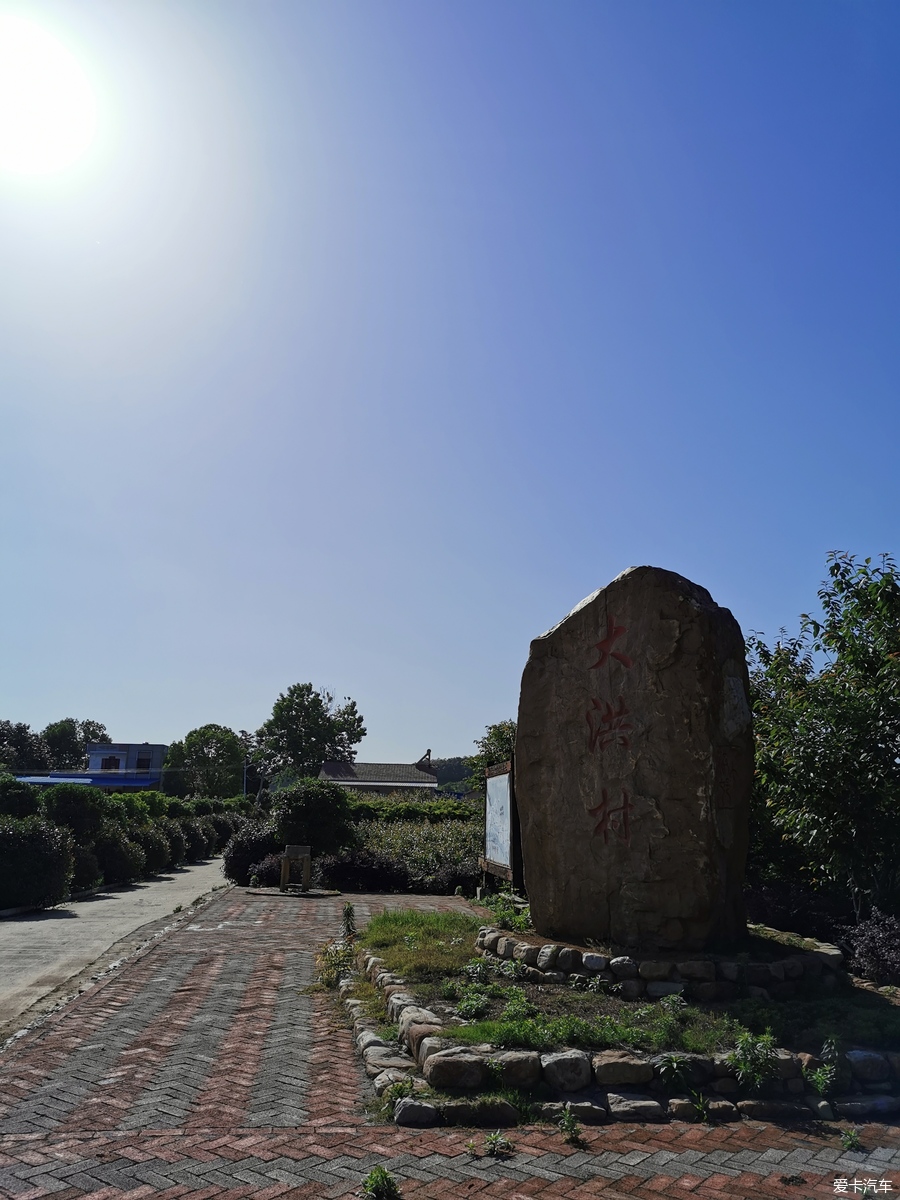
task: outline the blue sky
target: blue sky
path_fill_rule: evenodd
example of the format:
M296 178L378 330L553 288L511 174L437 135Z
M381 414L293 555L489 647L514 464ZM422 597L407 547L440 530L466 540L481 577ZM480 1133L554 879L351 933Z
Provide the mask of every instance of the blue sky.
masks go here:
M897 550L900 318L900 10L896 5L814 0L567 2L209 0L35 0L24 9L78 55L98 93L101 121L95 147L72 169L36 180L0 176L0 540L4 569L0 716L41 726L66 714L101 719L116 739L168 741L207 721L254 730L288 684L307 680L356 699L369 729L359 757L378 761L466 753L486 724L513 715L529 642L626 566L652 563L694 578L749 629L775 634L812 606L832 548L868 555Z

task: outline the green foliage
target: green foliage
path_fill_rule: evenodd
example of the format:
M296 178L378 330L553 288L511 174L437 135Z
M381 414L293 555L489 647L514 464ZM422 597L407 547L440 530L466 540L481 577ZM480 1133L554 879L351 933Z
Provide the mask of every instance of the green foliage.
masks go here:
M199 819L190 817L181 817L177 819L184 837L186 860L189 863L199 862L207 857L208 849L208 843L207 834Z
M507 990L507 1001L501 1014L501 1019L505 1021L518 1021L528 1019L535 1015L537 1011L535 1005L528 1000L523 990L515 987Z
M622 1004L618 1011L587 1018L570 1014L554 1017L543 1014L516 1020L481 1020L469 1025L445 1028L445 1036L470 1044L487 1042L502 1048L519 1048L548 1051L564 1045L587 1049L613 1048L626 1045L654 1053L670 1050L709 1054L733 1046L741 1027L726 1015L688 1006L684 1013L674 1017L656 1005L632 1006Z
M474 1020L486 1015L490 1008L490 999L488 995L479 989L477 985L469 984L460 988L459 999L456 1005L456 1009L459 1016L467 1020Z
M477 919L463 912L428 913L415 910L387 910L374 917L360 934L360 942L384 959L387 969L413 982L424 981L441 982L446 976L457 973L469 958L478 927Z
M382 1166L375 1166L363 1182L363 1194L366 1200L401 1200L401 1194L395 1177Z
M251 868L268 856L284 850L284 844L280 843L269 826L258 822L245 821L235 832L225 847L223 859L223 868L226 878L241 886L248 886L250 878Z
M0 909L16 907L47 907L60 903L68 896L74 868L73 840L70 832L36 816L19 819L0 815Z
M187 842L180 823L176 818L162 818L157 823L160 829L168 841L170 850L170 866L180 866L186 862L187 854Z
M776 1042L770 1028L762 1034L757 1036L745 1029L737 1035L735 1047L728 1056L728 1062L734 1068L738 1081L742 1086L752 1089L757 1089L767 1080L773 1077L776 1067Z
M863 1148L859 1130L855 1128L840 1131L840 1140L842 1149L846 1151L861 1151Z
M0 773L0 814L21 818L38 815L42 812L42 806L39 789L28 784L19 782L11 773Z
M471 773L467 785L473 790L485 791L486 768L512 759L514 753L516 730L516 720L508 719L485 727L485 733L481 738L475 739L477 753L470 758Z
M709 1097L696 1090L691 1092L691 1098L693 1103L697 1118L700 1123L707 1124L711 1123L711 1110Z
M103 881L103 876L98 859L92 847L75 844L74 849L74 862L73 877L71 883L71 891L75 893L90 890L100 886Z
M558 1122L558 1126L563 1136L563 1140L567 1143L580 1148L584 1143L581 1126L572 1112L570 1104L566 1103L564 1111Z
M171 863L171 850L168 839L160 826L152 824L135 826L129 830L131 838L143 851L145 858L145 874L150 875L159 874L167 869Z
M87 763L87 747L88 743L111 742L106 729L102 723L90 720L83 721L70 717L49 724L40 735L49 750L51 769L56 770L85 770Z
M893 559L885 554L879 564L836 553L829 555L829 580L821 587L822 618L803 615L798 637L784 637L771 649L758 637L750 638L751 684L757 742L757 785L755 799L754 860L769 860L784 876L801 870L812 884L840 883L852 899L858 920L875 904L889 911L900 902L900 573Z
M657 1061L657 1068L659 1076L668 1091L678 1090L686 1086L685 1065L683 1057L676 1054L668 1053L660 1056Z
M133 882L141 878L145 871L146 862L144 852L136 842L130 840L121 826L111 821L106 821L98 832L93 844L93 851L97 859L106 885L121 885Z
M338 940L332 940L321 947L314 958L319 980L325 987L332 989L337 987L342 979L351 974L354 968L356 953L353 943Z
M48 817L58 825L65 825L71 830L76 841L80 844L89 844L97 837L104 822L115 817L116 809L110 799L101 789L83 785L62 783L48 788L43 793L44 806Z
M402 820L425 820L436 822L452 820L459 821L470 821L481 814L481 807L475 810L472 805L463 801L446 799L436 800L414 800L395 798L396 794L382 797L364 797L351 793L349 798L352 820L357 821L371 821L388 822Z
M484 1151L487 1156L500 1158L510 1156L515 1150L515 1146L513 1142L499 1131L484 1136Z
M782 1046L839 1036L846 1043L900 1051L900 1010L885 997L858 989L853 989L842 995L808 1000L796 999L772 1004L759 1000L741 1000L729 1004L728 1011L742 1025L759 1033L771 1027L777 1044Z
M354 829L351 819L351 809L346 793L337 784L314 778L304 778L287 790L275 794L269 816L269 824L281 848L288 844L310 845L314 854L334 853L354 842Z
M465 792L468 779L472 773L471 757L465 756L457 756L448 758L431 757L431 768L436 776L439 788L446 788Z
M271 717L257 731L257 755L268 777L284 769L292 769L303 776L316 777L324 761L351 762L355 756L354 746L365 736L366 731L354 701L346 697L343 706L336 705L334 696L326 690L315 690L310 682L292 686L276 700Z
M41 736L33 731L26 723L18 723L2 720L0 724L0 769L16 774L43 773L51 768L51 757L49 748Z
M232 795L242 787L245 747L240 737L231 729L211 722L189 732L182 741L174 742L168 749L164 769L165 788L176 796L197 795L212 797Z
M461 881L474 881L479 875L478 858L483 848L483 824L477 821L433 823L426 821L396 821L387 825L363 824L357 828L359 848L376 851L404 869L409 890L431 891L440 889L448 893Z
M516 903L516 898L510 893L501 893L484 897L480 903L492 911L494 918L494 923L498 928L513 931L526 932L532 930L530 911L529 906Z
M347 942L351 942L355 940L357 936L357 929L355 913L355 908L352 902L344 902L342 910L341 929L341 939Z

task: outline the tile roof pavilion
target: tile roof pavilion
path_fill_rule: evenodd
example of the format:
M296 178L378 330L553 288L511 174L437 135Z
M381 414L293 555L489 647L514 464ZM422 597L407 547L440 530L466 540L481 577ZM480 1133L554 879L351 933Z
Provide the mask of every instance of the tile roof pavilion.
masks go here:
M430 749L414 764L359 763L355 762L323 762L319 775L320 779L331 781L350 789L388 791L413 788L435 790L437 786L437 777L431 767Z

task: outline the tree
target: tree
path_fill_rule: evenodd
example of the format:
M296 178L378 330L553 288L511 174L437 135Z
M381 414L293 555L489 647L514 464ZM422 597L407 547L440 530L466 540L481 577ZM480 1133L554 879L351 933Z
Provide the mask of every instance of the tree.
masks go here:
M469 760L472 772L468 784L472 790L485 788L486 772L488 767L512 759L514 752L517 724L512 718L485 727L485 735L474 740L478 752Z
M87 744L99 742L109 743L110 739L104 724L89 719L84 721L69 717L50 724L40 733L49 750L52 770L82 770L86 767Z
M168 749L164 768L167 787L170 793L183 796L190 794L211 797L225 797L234 795L241 791L245 750L241 738L229 728L212 723L190 731L183 740L173 743Z
M333 695L324 689L316 691L311 683L299 683L292 686L276 700L271 717L257 731L257 756L265 774L270 777L280 771L290 769L302 776L317 776L324 761L353 762L356 753L353 748L367 733L354 701L346 696L343 705L337 706Z
M811 883L836 882L849 892L858 920L874 906L891 911L900 901L900 575L893 559L884 554L879 565L834 552L828 558L829 578L818 592L824 612L820 619L803 613L798 637L784 637L771 649L756 635L748 641L756 739L755 844L793 863L801 862Z
M15 723L4 720L0 722L0 767L14 774L41 773L50 769L51 759L49 748L41 735L36 733L25 723Z

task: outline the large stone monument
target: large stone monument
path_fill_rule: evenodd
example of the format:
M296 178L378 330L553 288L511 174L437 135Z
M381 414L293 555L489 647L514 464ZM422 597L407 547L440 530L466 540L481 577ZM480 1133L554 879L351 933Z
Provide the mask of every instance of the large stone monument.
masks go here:
M743 633L731 613L717 605L705 589L672 572L652 567L633 567L583 601L560 624L532 642L522 681L515 758L515 773L526 887L535 928L544 936L573 940L590 938L623 946L697 949L744 933L743 884L754 751Z

